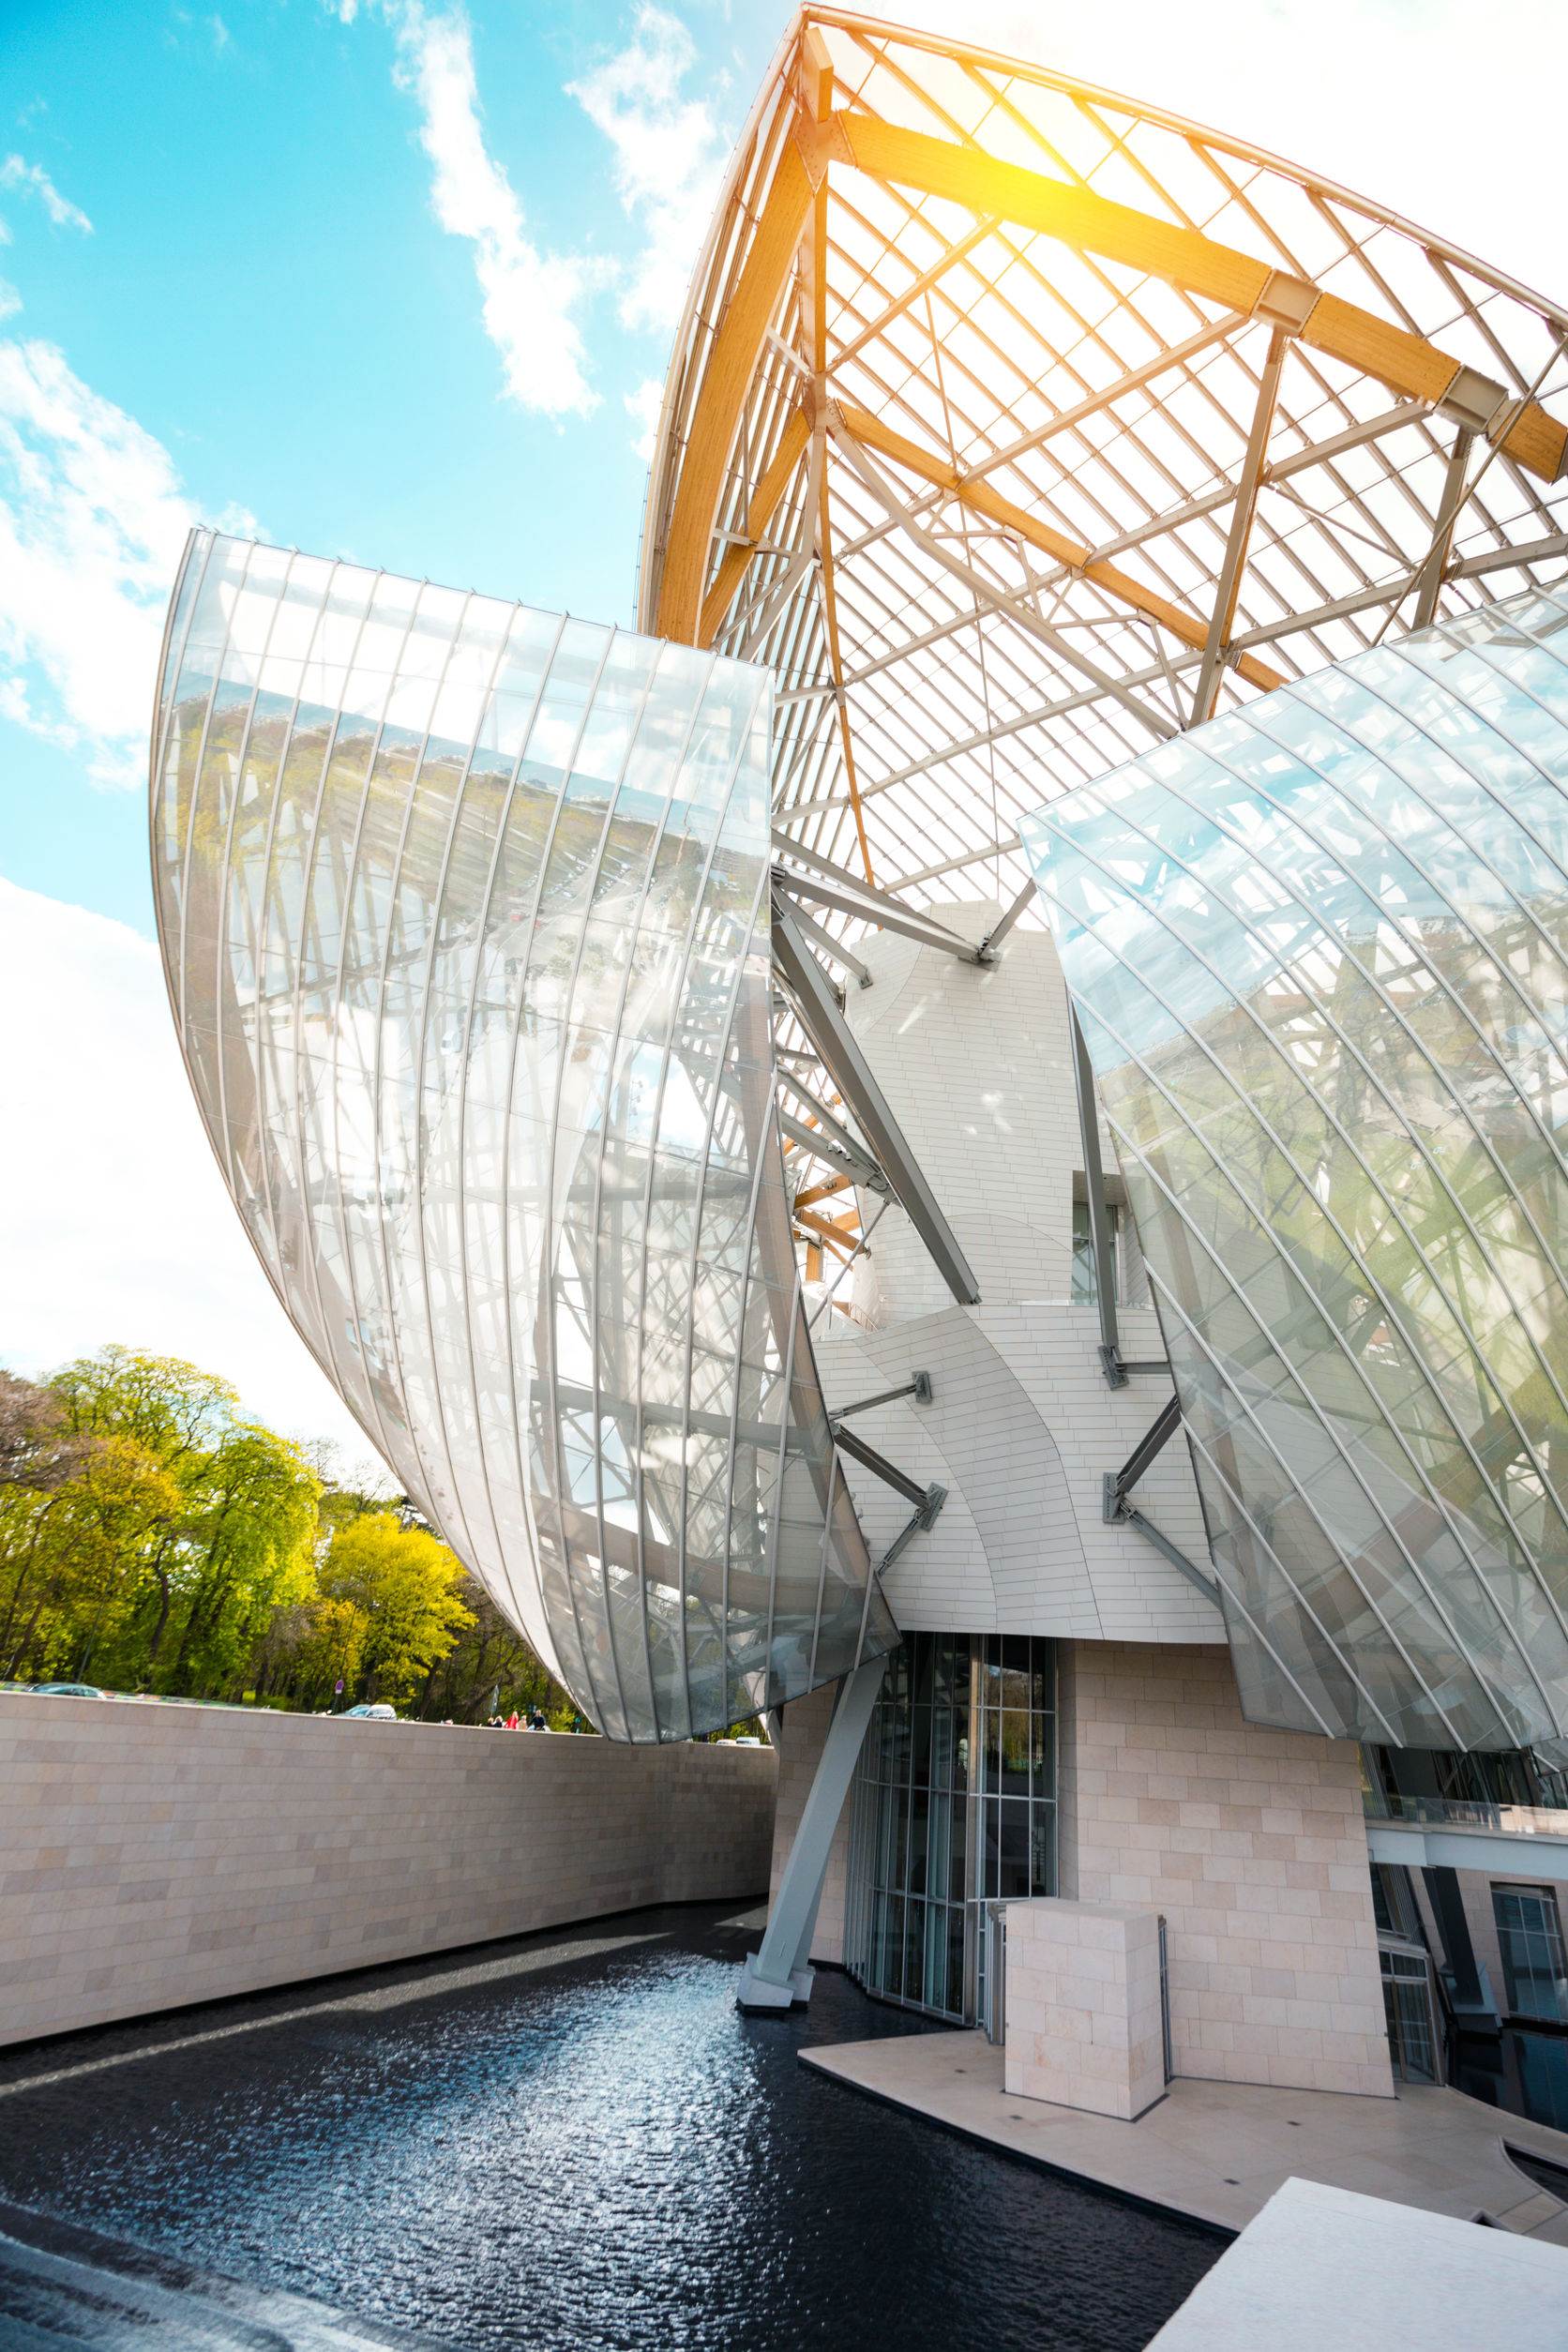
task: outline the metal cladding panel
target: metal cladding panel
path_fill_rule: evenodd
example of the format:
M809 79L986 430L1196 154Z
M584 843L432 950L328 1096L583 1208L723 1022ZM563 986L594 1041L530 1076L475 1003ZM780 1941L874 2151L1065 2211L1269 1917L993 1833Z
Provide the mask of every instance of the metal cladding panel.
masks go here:
M773 1093L767 882L770 680L762 670L605 627L204 533L194 535L170 614L152 761L153 861L163 961L194 1092L246 1229L291 1317L375 1445L471 1568L608 1735L635 1742L686 1738L799 1695L897 1642L836 1457L800 1300Z
M1038 811L1021 828L1115 1135L1181 1395L1245 1711L1252 1720L1417 1747L1508 1747L1560 1740L1568 1723L1568 588L1530 594L1348 660L1157 749Z

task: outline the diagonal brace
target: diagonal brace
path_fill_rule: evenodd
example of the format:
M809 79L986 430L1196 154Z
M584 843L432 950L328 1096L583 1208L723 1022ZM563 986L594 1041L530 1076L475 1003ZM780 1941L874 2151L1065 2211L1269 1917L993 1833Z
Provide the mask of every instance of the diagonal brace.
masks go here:
M772 948L777 972L792 994L802 1022L839 1095L866 1137L893 1190L959 1304L979 1304L976 1280L841 1011L828 977L806 945L786 901L776 892L773 900Z
M1172 1395L1119 1472L1104 1474L1104 1516L1108 1522L1116 1517L1127 1494L1154 1460L1182 1423L1179 1400Z
M840 1426L837 1417L834 1417L831 1426L840 1453L849 1455L902 1496L912 1504L925 1506L929 1491L899 1470L883 1455L856 1434Z
M933 1391L929 1372L922 1370L914 1373L908 1383L874 1395L836 1410L832 1417L837 1423L851 1414L861 1412L912 1395L921 1405L932 1402Z

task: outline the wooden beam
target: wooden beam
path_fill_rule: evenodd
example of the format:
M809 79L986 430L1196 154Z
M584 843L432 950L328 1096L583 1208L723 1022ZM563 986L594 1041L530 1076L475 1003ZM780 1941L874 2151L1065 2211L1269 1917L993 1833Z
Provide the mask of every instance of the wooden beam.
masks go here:
M1272 281L1286 277L1266 264L1208 237L1076 187L924 133L904 129L867 114L840 112L834 115L831 152L870 176L956 203L977 217L991 214L1244 312L1258 310L1277 324L1267 301ZM1305 342L1408 396L1440 403L1461 372L1463 364L1432 344L1335 295L1287 279L1289 297L1301 309L1288 324ZM1554 483L1564 469L1568 430L1532 400L1516 415L1501 444L1504 453L1542 479Z
M809 1207L823 1199L852 1187L855 1180L849 1176L837 1176L822 1184L804 1190L795 1197L795 1208Z
M860 1222L857 1211L838 1219L827 1219L809 1210L803 1210L797 1207L793 1213L795 1222L837 1246L841 1246L858 1231Z
M803 105L813 123L825 127L832 118L834 71L830 51L820 27L809 23L803 33L798 74L798 84Z
M775 455L757 488L747 510L746 529L750 546L728 548L714 581L702 604L696 643L704 650L710 647L732 602L784 492L808 445L811 430L803 412L798 408L792 411Z
M862 410L842 402L838 411L852 437L937 487L948 490L959 502L1053 558L1079 571L1112 598L1144 613L1187 645L1201 652L1207 641L1208 623L1187 613L1111 564L1090 562L1092 550L1003 497L986 479L966 477L950 461L897 433ZM1265 691L1284 684L1283 676L1251 656L1242 656L1235 664L1240 673Z
M690 423L666 543L656 633L686 644L698 642L712 533L730 453L755 367L811 209L813 190L802 158L792 138L783 145L740 278L709 352Z

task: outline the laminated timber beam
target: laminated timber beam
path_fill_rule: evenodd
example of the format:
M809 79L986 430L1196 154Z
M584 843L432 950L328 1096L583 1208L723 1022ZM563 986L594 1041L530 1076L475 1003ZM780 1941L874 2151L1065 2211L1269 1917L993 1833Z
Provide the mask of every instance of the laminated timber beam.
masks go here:
M712 585L702 602L696 643L703 650L710 648L785 491L810 442L810 427L802 409L792 409L776 449L751 499L746 517L747 546L729 548L721 561Z
M832 116L830 156L878 179L957 204L976 215L990 214L1273 324L1406 396L1446 406L1475 430L1500 427L1501 452L1548 484L1560 477L1568 449L1568 430L1533 400L1518 405L1502 389L1430 342L1387 323L1369 311L1215 240L1089 191L927 134L904 129L867 114L840 112Z
M710 543L731 446L754 369L812 208L813 186L796 143L785 142L745 265L709 354L690 425L671 514L659 596L656 634L686 644L698 641Z
M1139 270L1247 318L1260 319L1409 398L1439 407L1539 479L1553 484L1568 468L1568 430L1532 399L1521 400L1440 348L1314 284L1192 230L972 148L858 113L828 110L833 80L824 53L803 59L803 131L785 140L744 266L705 362L671 516L656 618L657 633L685 642L711 643L755 550L731 548L704 597L714 520L747 389L830 163L848 165L877 180L958 204L980 219L1005 220L1108 261ZM747 514L747 537L756 542L798 462L809 427L792 418ZM954 494L1078 568L1087 551L1037 525L1006 500L982 505L978 478ZM1176 611L1123 575L1097 579L1099 586L1157 620Z

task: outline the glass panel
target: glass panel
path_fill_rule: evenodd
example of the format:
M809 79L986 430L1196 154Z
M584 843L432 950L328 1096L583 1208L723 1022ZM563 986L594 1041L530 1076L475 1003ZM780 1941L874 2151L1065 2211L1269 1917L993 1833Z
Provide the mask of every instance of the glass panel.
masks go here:
M772 1086L767 899L770 692L765 672L684 647L217 536L197 542L158 693L167 716L153 814L160 937L201 1106L247 1227L294 1320L420 1506L610 1736L651 1742L719 1728L835 1678L897 1642L833 1449L799 1297Z
M1551 1890L1493 1886L1492 1899L1510 2013L1568 2022L1568 1969L1555 1892Z
M1568 1736L1568 763L1562 598L1536 591L1455 625L1357 656L1055 799L1020 825L1097 1076L1192 1442L1244 1708L1250 1720L1422 1750L1515 1750Z

